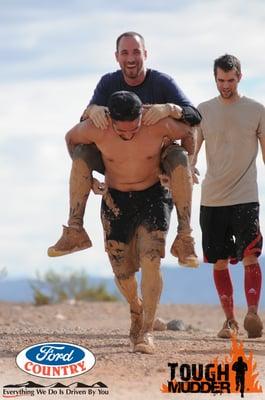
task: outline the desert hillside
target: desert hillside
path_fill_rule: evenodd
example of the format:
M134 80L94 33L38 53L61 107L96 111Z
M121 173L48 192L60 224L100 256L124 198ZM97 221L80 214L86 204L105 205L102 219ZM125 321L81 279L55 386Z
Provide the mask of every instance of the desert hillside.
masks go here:
M156 351L154 355L135 354L131 352L128 337L129 322L128 317L128 306L124 303L103 303L71 302L58 305L36 307L29 304L2 303L0 305L0 385L3 392L3 386L11 384L19 384L31 381L37 382L47 386L54 383L54 379L45 379L29 375L22 371L16 366L15 357L22 349L36 343L52 341L61 341L73 343L86 347L93 352L96 358L96 366L87 373L74 378L66 379L58 379L61 383L69 385L76 381L89 385L102 381L108 388L109 394L99 394L99 390L93 397L114 400L126 399L130 400L145 399L172 399L176 398L200 400L213 399L214 394L167 394L160 391L163 383L170 379L170 371L167 363L190 364L210 364L217 356L221 363L229 355L232 342L216 338L216 333L223 323L223 315L218 306L170 305L160 305L157 315L167 322L173 319L183 320L185 330L179 331L168 330L155 332ZM237 316L241 328L239 338L243 343L245 354L254 353L254 360L257 364L256 370L259 374L259 383L263 385L264 393L245 394L246 399L265 399L265 336L259 339L248 339L242 327L244 309L237 309ZM69 390L67 394L43 396L34 395L35 398L83 399L90 397L81 395ZM233 399L240 398L240 394L228 395L222 394L222 399ZM265 323L265 312L260 314ZM22 398L33 398L29 395Z

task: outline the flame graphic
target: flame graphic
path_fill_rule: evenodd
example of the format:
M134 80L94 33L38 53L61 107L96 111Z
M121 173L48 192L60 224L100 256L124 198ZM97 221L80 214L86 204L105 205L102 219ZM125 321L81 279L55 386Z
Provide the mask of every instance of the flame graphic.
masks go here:
M236 336L231 338L231 346L230 355L225 357L223 361L218 361L218 356L210 363L214 365L211 371L217 375L218 364L223 366L228 363L229 367L230 389L231 393L239 393L236 389L236 372L232 370L233 364L238 361L238 357L242 357L243 361L247 364L247 370L245 374L245 393L262 393L262 387L259 382L258 379L259 374L256 370L257 365L253 357L253 352L251 351L248 356L245 354L242 342L238 342ZM162 383L160 390L163 393L169 393L168 386L167 384ZM208 382L204 377L200 382ZM174 379L173 384L177 384L176 378ZM195 382L195 380L190 380L190 382Z

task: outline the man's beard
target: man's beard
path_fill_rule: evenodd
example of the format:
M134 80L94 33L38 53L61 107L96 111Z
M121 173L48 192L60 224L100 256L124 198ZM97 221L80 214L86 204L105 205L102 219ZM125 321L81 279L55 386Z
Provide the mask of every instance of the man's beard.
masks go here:
M224 93L221 91L220 93L221 97L225 99L229 99L233 97L235 93L231 91L226 92Z
M132 69L128 69L126 68L124 72L125 72L125 76L128 78L132 79L136 79L138 76L138 70L136 69L137 70Z

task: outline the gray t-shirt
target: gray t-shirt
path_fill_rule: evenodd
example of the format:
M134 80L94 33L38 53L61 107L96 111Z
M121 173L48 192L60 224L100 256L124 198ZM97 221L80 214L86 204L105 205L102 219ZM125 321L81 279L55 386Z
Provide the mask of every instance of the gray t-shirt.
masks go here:
M256 166L256 160L258 149L258 137L265 134L265 109L263 105L249 98L243 96L237 102L230 104L226 104L218 97L202 103L197 107L202 115L202 121L197 133L202 136L205 141L207 168L205 177L202 183L201 198L201 204L205 206L224 206L258 201L257 175Z

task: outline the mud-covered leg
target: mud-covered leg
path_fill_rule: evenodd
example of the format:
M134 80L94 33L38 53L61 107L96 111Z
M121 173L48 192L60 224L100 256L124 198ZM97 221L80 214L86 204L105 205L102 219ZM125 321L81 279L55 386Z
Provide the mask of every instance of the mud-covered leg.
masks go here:
M152 354L155 350L153 338L153 325L157 309L161 294L163 284L160 269L161 254L163 257L165 240L165 232L156 231L154 232L148 232L141 226L138 233L139 237L139 243L140 263L142 275L141 284L143 303L144 318L142 331L134 348L134 351L148 354Z
M53 257L60 256L68 254L88 248L92 246L91 240L83 227L83 220L87 201L92 185L92 170L104 171L104 167L99 150L97 149L95 145L78 145L75 149L73 155L73 160L69 183L70 203L70 209L69 213L68 226L63 226L63 234L56 244L48 248L48 256Z
M134 274L126 279L120 279L115 276L115 281L118 288L121 293L125 298L129 304L130 308L131 322L129 337L132 343L135 344L138 338L142 328L143 324L143 313L142 300L138 297L137 282Z
M192 175L190 170L188 157L186 152L183 148L176 144L172 144L165 149L161 156L161 165L162 169L170 179L170 187L173 201L175 205L178 219L178 234L171 247L171 253L178 258L180 264L190 267L197 267L199 264L195 249L195 245L193 237L191 235L192 230L190 224L192 200Z
M135 344L142 328L143 322L143 312L142 301L138 295L137 282L135 276L135 272L137 269L138 257L135 251L135 239L131 239L133 240L128 244L113 240L107 240L105 243L106 250L115 276L115 282L120 292L127 301L130 307L131 324L130 328L129 337L132 343ZM105 235L110 229L103 213L102 215L102 219ZM104 200L106 201L106 196Z

